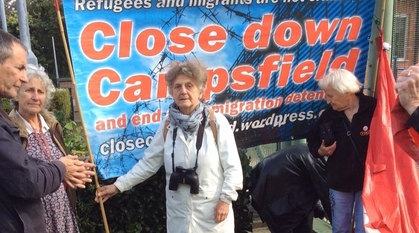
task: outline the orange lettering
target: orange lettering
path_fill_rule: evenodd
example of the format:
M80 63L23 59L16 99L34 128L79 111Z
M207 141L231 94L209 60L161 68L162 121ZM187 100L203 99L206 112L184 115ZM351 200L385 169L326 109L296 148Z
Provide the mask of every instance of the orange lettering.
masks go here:
M275 30L274 36L274 40L277 45L281 47L285 47L285 48L294 46L295 45L301 40L302 36L302 30L301 25L294 21L283 21L285 22L281 22Z
M278 54L271 54L265 58L263 62L259 67L260 78L259 79L259 88L267 88L269 85L272 76L272 72L278 70L278 65L281 58L282 57Z
M130 56L131 49L130 51L131 44L132 30L132 25L133 25L132 21L124 21L122 22L121 23L120 35L119 44L119 57L122 58L126 58Z
M165 36L161 30L153 28L148 28L148 29L141 31L137 37L136 42L136 48L139 53L145 56L154 56L158 55L164 50L165 46L166 40Z
M198 37L198 43L200 46L200 48L206 52L215 52L221 49L225 44L225 42L227 38L227 34L225 30L221 26L215 25L210 25L202 29L202 30Z
M294 56L293 54L286 54L283 56L283 60L280 71L281 70L280 74L278 78L278 85L279 87L283 87L286 86L290 76L292 67L292 63Z
M176 45L172 45L168 46L168 50L173 53L176 54L184 54L188 53L192 51L194 47L194 41L191 37L194 33L194 32L191 28L185 27L179 27L174 29L170 32L169 39Z
M95 60L103 60L109 57L112 53L114 49L114 46L109 44L104 44L101 49L96 50L99 46L94 46L95 37L98 33L102 31L103 37L110 37L115 36L115 32L111 25L104 22L95 22L90 24L89 24L82 30L80 39L81 47L82 52L89 58Z
M205 100L209 100L211 96L212 93L216 93L214 94L221 93L228 86L229 76L228 71L222 68L216 68L218 69L211 70L207 70L208 78L207 83L207 87L204 93L203 97Z
M254 69L252 66L246 65L242 65L234 68L231 75L234 80L234 81L230 86L233 90L240 91L244 91L249 89L253 87L255 83L255 79L253 76Z
M349 41L355 41L359 36L360 31L362 24L362 19L359 17L355 17L351 18L345 18L343 19L340 27L336 37L336 42L340 42L343 41L345 34L349 27L350 30L347 37Z
M305 24L306 24L306 28L307 44L312 46L316 44L317 41L320 41L321 44L324 44L329 41L339 22L340 21L336 19L332 21L334 22L330 25L328 20L322 20L316 25L315 21L313 20L307 20Z
M329 63L329 62L331 59L333 52L332 50L325 50L323 53L323 54L319 63L319 68L318 66L317 72L315 78L317 80L321 79L326 73Z
M247 49L251 50L258 49L264 49L268 47L273 21L273 15L271 14L267 14L262 17L262 19L260 23L256 22L249 25L245 30L243 37L243 46ZM258 35L258 38L255 36Z
M295 83L297 84L301 84L305 82L310 79L314 72L316 68L316 64L312 60L308 60L300 63L294 68L294 74L293 78Z
M114 83L119 83L121 80L118 73L116 71L109 69L104 69L94 72L93 74L89 80L87 86L88 90L87 90L90 97L93 102L98 105L103 106L107 106L113 104L118 99L120 91L113 90L108 92L110 93L106 96L102 95L102 91L101 87L104 80L104 79L108 79L111 84Z
M330 66L334 69L343 68L343 67L349 71L354 72L358 59L359 61L360 49L358 48L354 48L350 50L348 55L347 56L343 55L340 56L335 58L335 60L333 60ZM343 64L346 64L344 67Z
M146 100L151 99L151 80L149 76L139 74L141 75L137 75L129 77L125 83L128 84L133 84L133 85L126 88L123 95L124 99L129 102L135 102L141 99Z

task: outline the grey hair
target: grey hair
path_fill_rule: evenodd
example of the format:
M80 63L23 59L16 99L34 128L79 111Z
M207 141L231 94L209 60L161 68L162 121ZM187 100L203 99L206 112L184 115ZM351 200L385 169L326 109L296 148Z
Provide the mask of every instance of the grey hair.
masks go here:
M347 70L343 69L331 69L328 74L318 81L318 86L322 89L331 88L342 94L351 93L357 93L361 91L362 85L359 81L357 77L351 72Z
M177 61L173 61L170 65L170 70L166 73L165 78L167 84L169 88L168 89L170 95L173 96L173 87L176 77L181 74L193 79L196 84L201 91L205 91L208 76L207 74L206 67L203 63L197 60L187 60L183 62Z
M13 55L13 45L16 44L20 46L26 51L28 51L25 45L15 37L7 32L3 30L0 29L0 64L3 64L7 59Z
M41 82L45 88L46 94L45 92L46 97L44 105L44 109L48 109L50 105L53 94L56 90L51 80L48 75L44 70L44 67L40 66L40 64L37 68L35 65L29 64L28 63L26 70L27 77L29 82L32 78L38 78ZM14 99L11 100L11 101L14 108L18 110L18 101Z

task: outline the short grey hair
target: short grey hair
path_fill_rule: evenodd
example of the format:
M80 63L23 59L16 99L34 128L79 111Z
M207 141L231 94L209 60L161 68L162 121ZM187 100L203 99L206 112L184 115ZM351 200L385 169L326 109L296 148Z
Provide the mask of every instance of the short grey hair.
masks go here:
M13 45L16 44L20 46L26 51L28 51L26 47L22 42L12 35L5 31L0 29L0 64L3 64L7 59L13 55Z
M206 67L203 63L198 60L187 60L183 62L177 61L173 61L170 65L170 70L166 73L165 78L166 82L168 86L169 95L173 96L173 88L174 82L177 76L181 74L193 79L194 81L202 92L205 90L208 77Z
M45 92L46 98L44 105L44 109L48 109L50 105L53 94L56 90L51 80L48 75L45 71L43 67L39 65L38 67L34 65L30 64L29 63L26 69L26 70L28 81L29 81L33 78L38 78L41 82L45 88L46 94ZM14 99L11 100L11 101L14 108L18 110L18 101Z
M351 72L345 69L331 69L327 75L326 75L318 81L318 86L323 90L327 88L331 88L342 94L350 93L354 94L360 92L362 87L362 85L359 81L357 77Z

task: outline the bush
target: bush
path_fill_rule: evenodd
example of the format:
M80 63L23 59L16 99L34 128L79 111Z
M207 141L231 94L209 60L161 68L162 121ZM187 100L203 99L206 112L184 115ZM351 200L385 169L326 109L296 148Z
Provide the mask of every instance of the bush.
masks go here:
M9 99L5 98L2 98L2 108L8 115L12 109L12 107Z
M252 232L253 227L252 224L253 220L253 216L252 212L250 212L248 207L251 201L250 198L250 191L246 189L246 185L249 181L252 168L250 165L250 157L246 153L246 149L239 149L239 153L241 161L243 173L243 190L238 191L238 197L237 201L233 202L233 208L235 216L235 232L238 233Z
M86 140L84 136L84 132L82 127L78 125L75 121L69 121L64 125L63 129L64 133L64 142L68 152L75 155L82 155L86 156L88 153Z
M118 195L106 201L104 204L109 231L113 233L127 233L148 232L153 233L166 232L165 180L165 171L163 166L157 173L144 182L134 187L133 189ZM104 232L104 227L100 205L94 202L95 191L95 187L92 183L84 190L78 190L77 213L77 219L81 233L100 233ZM238 201L233 202L233 209L235 216L236 233L252 232L252 214L248 208L250 201L250 195L247 189L239 191ZM243 170L244 184L249 180L251 168L249 157L245 154L246 150L239 150ZM102 181L100 185L112 184L116 179L111 179L106 181Z
M165 172L163 167L157 173L144 182L136 186L132 189L126 192L119 194L108 200L104 204L109 230L113 233L128 233L149 232L151 233L166 232L166 221L165 196ZM77 219L81 233L104 233L104 228L102 214L100 209L100 205L94 202L95 190L94 185L90 185L86 190L78 190L77 213ZM101 185L112 184L115 179L105 181L101 181Z
M51 100L50 107L50 108L54 113L57 119L60 123L60 124L64 126L70 119L70 118L72 111L72 102L69 89L65 88L57 88Z

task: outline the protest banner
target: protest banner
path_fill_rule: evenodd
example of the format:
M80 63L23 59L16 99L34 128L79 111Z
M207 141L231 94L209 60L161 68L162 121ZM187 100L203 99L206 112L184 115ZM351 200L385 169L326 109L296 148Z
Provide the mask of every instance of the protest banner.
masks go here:
M199 59L207 65L208 77L207 89L203 96L213 108L224 114L230 122L239 148L245 148L268 143L304 138L310 126L327 106L324 100L324 92L318 89L317 82L330 68L345 68L353 72L363 83L366 68L375 0L324 1L314 0L200 0L153 1L149 0L80 0L76 1L62 0L66 27L82 117L99 175L103 179L113 178L126 173L142 156L143 151L148 147L158 126L165 119L168 106L174 101L168 95L164 77L168 64L174 60Z

